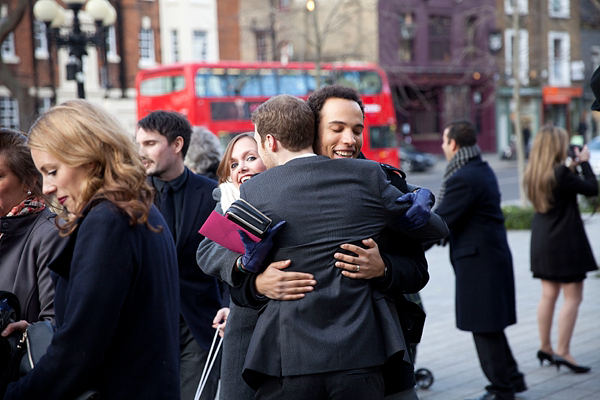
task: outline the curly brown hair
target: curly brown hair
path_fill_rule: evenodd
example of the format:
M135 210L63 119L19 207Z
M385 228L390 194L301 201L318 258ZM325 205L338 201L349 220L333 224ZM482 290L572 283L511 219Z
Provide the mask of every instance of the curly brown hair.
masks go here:
M82 195L70 215L63 210L61 213L65 223L59 226L63 234L69 235L77 228L78 219L88 204L105 198L129 216L131 225L144 223L152 229L157 230L148 225L148 214L153 201L153 191L147 182L145 170L132 136L128 134L123 126L109 113L99 106L84 100L73 100L53 107L40 117L29 131L29 147L50 154L64 164L74 168L84 165L92 164L89 175L83 185Z
M356 102L359 106L362 112L364 120L364 105L357 90L353 88L336 84L332 84L323 87L313 92L307 100L307 103L315 115L315 138L316 140L319 125L321 121L321 112L324 105L327 100L332 98L350 100Z

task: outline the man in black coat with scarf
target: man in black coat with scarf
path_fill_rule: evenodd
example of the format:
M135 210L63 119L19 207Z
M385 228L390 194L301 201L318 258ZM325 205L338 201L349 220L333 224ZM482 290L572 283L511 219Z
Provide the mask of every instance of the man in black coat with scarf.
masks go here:
M198 268L195 258L196 249L204 237L197 232L212 211L216 203L212 196L212 191L216 186L216 182L203 176L195 174L184 165L184 159L189 146L192 129L186 118L181 114L171 111L154 111L139 121L137 127L136 140L140 145L139 149L151 186L156 190L155 203L165 219L176 245L179 273L181 309L180 328L180 366L181 400L193 400L206 362L214 333L211 322L222 305L221 293L216 279L205 274ZM209 375L201 400L214 400L218 384L218 367Z
M456 313L457 327L461 330L472 332L482 369L491 384L486 387L487 391L481 398L487 400L514 400L514 393L527 390L523 375L518 369L504 332L505 327L516 323L515 291L512 258L507 239L503 216L500 206L500 192L495 174L486 162L481 159L481 152L478 146L475 127L468 121L454 121L444 129L442 148L448 162L435 212L445 220L449 228L450 257L456 276Z

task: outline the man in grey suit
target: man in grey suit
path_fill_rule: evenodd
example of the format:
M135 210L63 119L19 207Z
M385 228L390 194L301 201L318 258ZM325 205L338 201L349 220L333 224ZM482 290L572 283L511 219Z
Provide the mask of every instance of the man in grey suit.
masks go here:
M354 159L334 160L314 154L312 147L314 139L314 114L305 102L293 96L282 95L274 97L259 107L253 115L260 155L269 170L255 177L241 186L241 196L277 222L287 221L274 240L274 250L265 261L292 259L292 263L288 270L312 273L317 283L314 291L297 301L269 301L261 314L249 347L243 375L248 384L257 389L257 399L383 399L384 387L381 366L393 356L410 361L393 306L365 280L349 279L334 267L335 260L332 256L342 243L359 243L365 237L377 238L384 226L396 227L399 217L408 209L408 204L395 202L403 193L391 185L377 163ZM237 266L243 269L250 253Z

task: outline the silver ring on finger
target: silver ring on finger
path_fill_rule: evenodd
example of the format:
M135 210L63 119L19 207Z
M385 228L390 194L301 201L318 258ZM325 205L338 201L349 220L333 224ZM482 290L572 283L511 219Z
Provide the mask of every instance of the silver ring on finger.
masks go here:
M360 272L360 266L358 265L356 265L356 269L357 267L356 271L357 273Z

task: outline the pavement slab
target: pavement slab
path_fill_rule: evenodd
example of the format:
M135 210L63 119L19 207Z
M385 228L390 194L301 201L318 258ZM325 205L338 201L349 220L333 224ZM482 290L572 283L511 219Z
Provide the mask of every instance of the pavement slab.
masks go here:
M519 400L549 399L556 400L572 400L581 399L600 400L600 275L597 271L589 273L584 283L584 294L571 344L571 352L578 362L592 367L591 372L586 374L574 374L564 367L557 371L556 367L545 364L541 367L536 356L539 345L537 321L537 306L541 293L541 282L532 277L529 264L530 230L508 231L508 239L513 257L517 303L517 324L509 327L505 331L515 357L530 389L515 396ZM458 330L455 323L454 300L454 274L449 258L448 247L435 246L426 252L431 278L427 286L420 292L427 315L422 341L418 346L415 368L427 368L433 374L434 382L429 389L417 389L420 400L459 400L478 397L485 393L485 387L488 383L480 368L471 333ZM585 227L597 262L600 262L600 215L584 215ZM552 334L553 344L557 342L557 315L563 301L562 296L558 299Z

